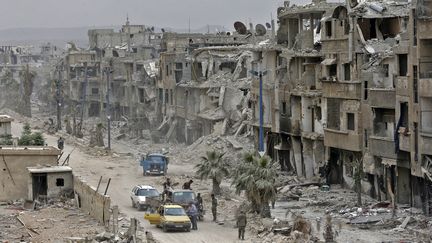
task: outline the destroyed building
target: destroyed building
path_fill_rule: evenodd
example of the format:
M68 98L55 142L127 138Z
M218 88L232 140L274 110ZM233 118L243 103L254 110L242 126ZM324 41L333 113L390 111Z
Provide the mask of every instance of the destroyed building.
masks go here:
M251 74L247 73L250 69L251 53L241 48L244 45L256 41L265 40L269 35L256 35L252 34L254 30L250 28L248 34L232 33L201 34L193 33L189 34L165 33L162 42L162 51L160 61L160 73L157 85L157 93L158 97L157 112L161 124L158 129L168 141L173 138L180 142L192 143L202 136L208 135L214 132L216 124L219 124L221 134L234 134L246 130L243 121L247 119L247 102Z
M152 28L147 28L143 25L131 25L128 20L118 33L110 29L102 29L88 30L90 49L81 49L71 43L66 53L56 70L62 70L63 83L65 83L65 95L66 105L65 109L69 111L69 118L76 120L79 124L82 119L93 118L104 120L108 117L115 121L123 121L137 129L133 129L139 134L144 127L149 127L154 121L155 90L154 89L156 77L158 70L161 34L154 32Z
M368 1L363 2L351 1L348 6L340 3L328 3L324 1L314 1L304 6L290 6L288 1L278 11L279 27L275 44L261 43L252 49L253 55L252 70L267 71L263 77L263 106L266 152L273 158L279 161L283 170L294 171L300 176L310 179L324 175L330 183L354 187L355 163L362 162L364 175L361 191L381 200L394 200L398 203L410 204L430 211L430 162L427 135L429 120L427 75L428 65L428 31L427 2L420 3ZM251 86L252 123L255 128L256 147L258 143L259 109L259 80L255 79Z
M40 147L2 147L0 150L0 154L2 162L0 166L0 184L2 185L0 188L0 201L16 200L21 199L33 199L40 195L47 196L47 173L35 173L31 177L28 170L29 167L52 166L57 165L57 159L61 151L53 147L42 146ZM30 194L31 198L27 198Z

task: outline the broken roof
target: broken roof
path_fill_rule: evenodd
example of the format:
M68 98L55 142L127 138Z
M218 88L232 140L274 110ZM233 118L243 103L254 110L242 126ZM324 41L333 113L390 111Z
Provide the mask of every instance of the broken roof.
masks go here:
M350 15L354 15L363 18L381 18L402 17L406 17L409 15L410 7L411 3L407 2L389 1L383 0L385 1L365 1L361 2L350 11Z
M196 115L199 117L205 119L214 121L223 120L225 117L225 113L221 107L216 107L218 108L209 109L201 112Z
M329 3L324 0L325 1L317 1L307 4L298 6L294 4L295 5L284 7L279 9L278 14L278 18L296 18L300 16L298 15L305 14L314 14L321 15L323 14L328 10L344 4L338 3Z

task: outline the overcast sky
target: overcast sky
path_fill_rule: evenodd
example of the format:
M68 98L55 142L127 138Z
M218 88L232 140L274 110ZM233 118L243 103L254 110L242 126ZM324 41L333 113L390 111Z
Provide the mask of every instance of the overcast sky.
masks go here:
M181 28L187 28L189 16L191 20L191 28L197 28L208 24L215 25L221 25L228 29L232 29L233 22L240 20L244 22L250 20L255 24L269 22L271 13L275 17L277 7L283 5L283 0L0 0L2 11L0 15L0 29L28 27L83 27L120 25L124 23L128 13L131 24L144 24L150 26ZM290 2L299 2L299 0Z

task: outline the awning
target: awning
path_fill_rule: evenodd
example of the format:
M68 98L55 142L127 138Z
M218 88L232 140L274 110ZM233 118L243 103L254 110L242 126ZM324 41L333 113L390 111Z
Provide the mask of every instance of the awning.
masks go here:
M323 65L327 65L325 66L336 64L336 59L332 58L327 58L320 63Z

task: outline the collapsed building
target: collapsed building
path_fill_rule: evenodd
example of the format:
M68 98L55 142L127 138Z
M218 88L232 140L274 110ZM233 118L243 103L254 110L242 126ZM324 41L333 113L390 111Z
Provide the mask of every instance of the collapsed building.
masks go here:
M430 162L427 131L430 121L428 103L428 35L427 2L421 2L351 1L347 4L314 1L304 6L290 6L288 1L278 11L279 27L275 43L261 43L252 49L255 64L251 66L252 70L267 71L263 77L263 111L266 151L272 158L280 162L282 170L293 171L299 176L311 179L320 176L326 177L328 183L353 187L357 163L361 163L364 173L362 191L379 200L392 200L396 202L424 208L425 212L430 213ZM259 80L255 79L251 86L252 124L255 128L256 147L258 143L259 111Z
M167 33L163 36L162 46L163 52L160 59L160 72L157 84L157 115L161 123L158 130L166 140L174 139L179 142L185 142L190 145L199 138L217 131L223 134L238 134L246 131L246 126L244 122L248 117L248 103L251 78L250 69L252 53L242 48L245 44L264 40L269 37L265 33L255 34L251 27L247 33L232 33L201 34L193 33L189 34Z
M115 121L124 121L133 127L136 127L135 131L139 134L144 127L148 127L155 121L154 114L155 97L154 88L155 82L158 71L158 60L160 49L161 33L155 33L153 28L147 28L143 25L131 25L128 20L118 33L111 29L96 29L88 31L90 48L86 50L78 48L71 42L66 54L57 66L57 73L60 69L62 79L64 84L66 109L74 120L79 119L76 123L81 123L83 119L92 118L98 118L104 120L108 118Z

